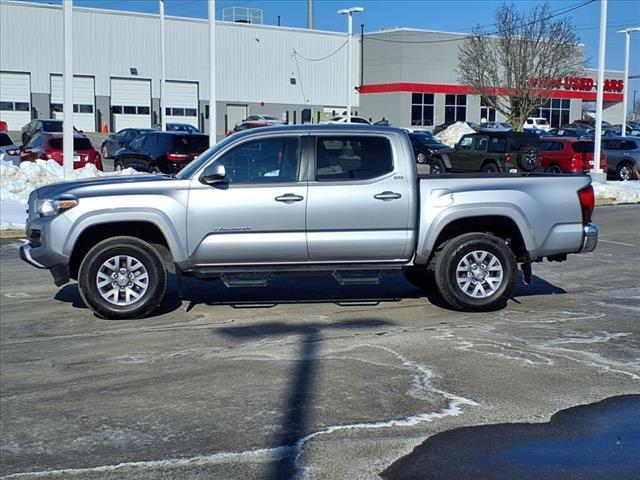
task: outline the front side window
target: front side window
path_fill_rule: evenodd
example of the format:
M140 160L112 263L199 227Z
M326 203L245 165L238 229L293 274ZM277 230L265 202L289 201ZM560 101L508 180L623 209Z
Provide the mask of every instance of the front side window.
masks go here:
M139 150L141 147L144 140L147 136L148 135L141 135L132 141L130 145L130 149L133 150Z
M472 149L471 148L473 141L473 137L471 136L463 136L459 143L459 149L464 150Z
M317 137L316 148L316 180L321 181L346 180L362 180L375 178L383 175L392 172L394 167L391 146L388 139L383 137L363 136L342 136L330 137Z
M226 174L226 181L231 184L297 182L301 150L299 137L282 137L256 140L245 143L233 149L215 162L225 166Z

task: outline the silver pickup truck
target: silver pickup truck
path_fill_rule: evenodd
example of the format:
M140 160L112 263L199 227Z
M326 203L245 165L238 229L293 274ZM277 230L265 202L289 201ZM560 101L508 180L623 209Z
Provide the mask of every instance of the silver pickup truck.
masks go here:
M340 284L377 283L385 271L403 270L409 281L422 288L436 288L453 309L478 311L501 308L512 295L519 263L526 283L531 278L531 263L545 258L562 262L569 253L590 252L596 247L598 230L591 222L594 198L589 176L533 174L511 175L418 175L410 141L403 130L386 127L347 125L303 125L260 128L236 134L212 147L173 177L158 175L104 178L58 183L35 190L29 197L27 232L29 240L20 250L21 258L32 265L50 270L58 287L76 278L84 301L99 317L132 319L150 314L162 302L169 273L221 279L227 286L264 286L274 274L329 272Z

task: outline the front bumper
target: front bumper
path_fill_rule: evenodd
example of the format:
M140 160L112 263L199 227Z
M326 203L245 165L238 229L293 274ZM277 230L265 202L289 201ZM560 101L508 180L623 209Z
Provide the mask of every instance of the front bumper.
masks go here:
M39 269L49 269L56 286L62 286L70 281L69 269L67 264L58 264L47 267L36 260L32 257L33 246L28 243L21 246L19 250L20 258L27 263Z
M583 239L582 246L578 253L588 253L594 251L597 245L598 237L598 229L595 225L590 223L583 227Z

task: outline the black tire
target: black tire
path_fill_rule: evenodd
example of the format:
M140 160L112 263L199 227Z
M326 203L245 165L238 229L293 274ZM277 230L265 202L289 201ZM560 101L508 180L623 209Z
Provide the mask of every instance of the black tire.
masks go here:
M519 151L517 162L518 167L523 171L528 172L532 172L539 168L540 162L539 156L539 151L537 148L529 146L523 146Z
M157 165L150 165L149 168L149 172L153 174L158 174L162 173L160 169Z
M633 164L629 162L623 162L625 161L619 163L616 169L616 179L621 181L630 180L638 180L638 175L634 168Z
M430 174L436 175L445 174L446 172L446 167L443 161L440 157L432 157L429 163L430 165Z
M516 257L503 239L485 233L467 233L450 240L444 247L437 257L435 267L435 282L444 301L455 310L464 311L483 311L496 310L505 306L507 301L511 296L515 285L517 268ZM474 297L464 291L458 283L458 278L463 279L463 275L459 277L458 267L467 255L471 255L475 251L488 252L498 260L502 269L502 277L494 292L483 298ZM469 282L476 282L475 278L471 278ZM484 280L479 280L485 286Z
M110 158L107 146L104 143L101 148L101 152L103 159L108 159Z
M78 277L79 288L81 296L86 305L99 317L110 319L131 319L144 317L150 314L157 308L165 294L167 275L165 267L158 253L150 244L135 237L120 236L107 239L99 243L87 252L80 266ZM107 300L100 294L97 283L98 272L105 262L117 255L126 255L134 258L142 264L146 270L148 277L148 284L146 290L140 298L129 305L117 305Z
M122 170L125 168L122 162L118 160L117 159L114 163L114 170L117 171Z
M485 173L499 173L500 171L499 167L498 166L495 162L490 161L485 163L482 167L481 171Z
M549 166L546 170L547 173L558 174L564 173L561 167L556 164Z

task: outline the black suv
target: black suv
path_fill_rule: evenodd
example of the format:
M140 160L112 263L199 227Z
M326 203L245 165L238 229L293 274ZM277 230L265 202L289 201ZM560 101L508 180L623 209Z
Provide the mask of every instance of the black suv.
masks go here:
M489 173L505 172L509 173L522 172L531 172L539 168L539 137L535 133L521 132L483 132L463 135L453 149L442 150L433 155L431 162L435 167L432 171L437 172L446 170L456 172L479 171Z
M135 138L128 146L117 151L114 163L114 169L119 170L130 167L140 171L146 171L154 173L176 173L207 149L209 145L209 136L204 134L189 134L174 132L165 132L151 131L142 134Z
M31 121L22 128L21 136L22 144L26 146L34 136L42 132L51 133L63 133L63 121L58 119L37 119ZM74 127L73 127L74 133L83 133Z

